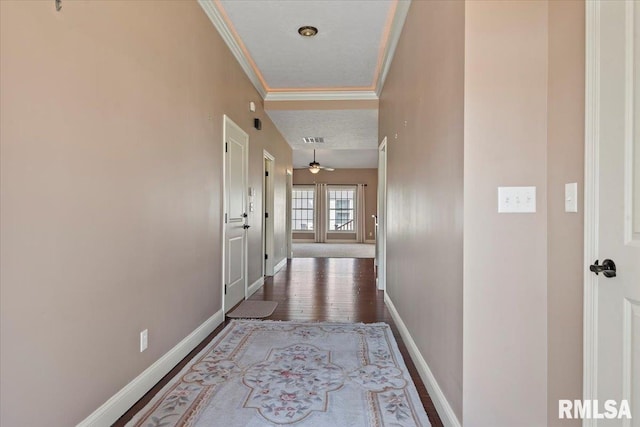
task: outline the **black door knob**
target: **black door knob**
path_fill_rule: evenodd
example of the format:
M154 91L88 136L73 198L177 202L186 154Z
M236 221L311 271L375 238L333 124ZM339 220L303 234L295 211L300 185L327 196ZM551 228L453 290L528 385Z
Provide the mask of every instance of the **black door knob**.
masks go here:
M246 224L245 225L244 223L243 228L246 229L250 228L250 225Z
M616 267L615 262L609 259L605 259L601 265L597 259L594 264L589 267L590 271L595 273L597 275L602 272L605 277L609 278L616 277Z

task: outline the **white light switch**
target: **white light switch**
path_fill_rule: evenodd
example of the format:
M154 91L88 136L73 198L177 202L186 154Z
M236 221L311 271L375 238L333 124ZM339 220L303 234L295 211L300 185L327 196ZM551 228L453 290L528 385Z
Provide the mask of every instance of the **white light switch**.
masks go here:
M140 334L140 352L142 352L146 350L148 346L148 329L144 329Z
M565 185L565 212L578 212L578 198L577 183L569 183Z
M536 213L536 187L498 187L498 213Z

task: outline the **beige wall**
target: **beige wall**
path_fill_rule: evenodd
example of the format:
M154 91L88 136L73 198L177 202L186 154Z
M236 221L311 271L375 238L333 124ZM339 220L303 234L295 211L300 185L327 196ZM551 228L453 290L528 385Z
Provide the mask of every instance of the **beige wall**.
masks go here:
M582 190L584 106L584 3L571 1L468 1L461 12L459 2L413 2L380 102L380 137L389 136L389 195L388 292L459 419L472 426L533 425L556 425L558 398L580 398L582 369L582 214L564 213L564 183L577 182ZM497 214L497 186L537 186L537 213L524 215ZM426 262L438 264L448 274L436 281L423 269ZM462 182L462 134L459 128L464 121L464 190ZM464 191L464 237L461 223ZM463 291L460 265L464 265L464 298ZM464 97L464 117L458 109ZM464 74L464 95L460 80Z
M365 192L365 216L366 220L365 231L367 240L371 240L375 239L375 220L371 217L377 213L377 179L378 169L371 169L363 168L361 169L337 169L332 172L322 171L317 174L313 174L307 169L294 169L293 174L293 185L312 185L316 183L337 184L367 184ZM328 233L327 240L356 240L356 233ZM293 239L314 239L314 233L293 233Z
M580 420L558 420L558 399L582 399L582 334L583 280L583 228L584 138L585 8L584 1L550 1L549 6L549 62L547 168L548 190L548 292L547 297L548 327L548 426L580 426ZM564 213L564 183L578 182L580 208L578 213Z
M52 2L0 1L1 241L1 426L74 426L221 308L221 215L222 117L225 112L250 134L251 186L261 189L262 149L267 148L276 158L276 218L283 218L276 226L278 260L284 257L285 168L291 168L291 151L262 110L263 131L251 129L253 115L248 112L248 101L260 101L258 95L196 1L64 2L62 11L57 13ZM255 281L261 268L260 220L251 218L249 279ZM139 331L149 328L149 349L143 353L138 352Z
M464 2L431 2L413 1L380 99L379 138L388 137L388 184L387 291L458 418L462 416L462 350L463 171Z
M547 1L467 1L466 7L465 79L464 236L464 421L469 426L541 426L547 423L547 214L547 48L548 16ZM537 212L532 214L497 214L497 190L498 186L537 186Z

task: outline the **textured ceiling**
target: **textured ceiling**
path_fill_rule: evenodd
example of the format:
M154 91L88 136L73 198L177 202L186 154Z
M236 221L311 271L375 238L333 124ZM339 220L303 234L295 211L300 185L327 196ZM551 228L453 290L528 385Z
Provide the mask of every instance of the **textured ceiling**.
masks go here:
M262 96L271 101L287 102L330 101L377 100L409 7L409 1L386 0L198 0L245 71ZM360 168L377 167L378 109L344 104L331 109L312 110L292 105L285 109L280 105L266 111L293 150L294 167L306 167L313 157L313 147L318 149L318 161L325 166L339 168ZM315 37L307 38L298 35L297 28L307 25L316 26L320 32ZM302 137L325 137L325 144L303 144Z
M377 149L341 150L332 150L316 149L316 161L323 166L339 169L346 168L377 168L378 162L378 153ZM293 168L303 168L308 167L313 158L313 147L306 149L293 149ZM321 171L320 173L331 173L329 172Z
M269 90L331 88L374 88L394 12L394 2L389 0L359 0L337 1L315 0L221 0L217 4L228 25L243 44ZM311 25L317 27L319 31L315 37L306 38L299 35L296 30L302 25Z
M306 144L302 142L302 137L324 137L326 141L322 144L315 144L318 148L329 149L376 149L378 141L377 131L378 127L378 111L374 109L361 110L272 110L267 112L274 123L294 150L313 148L313 144Z

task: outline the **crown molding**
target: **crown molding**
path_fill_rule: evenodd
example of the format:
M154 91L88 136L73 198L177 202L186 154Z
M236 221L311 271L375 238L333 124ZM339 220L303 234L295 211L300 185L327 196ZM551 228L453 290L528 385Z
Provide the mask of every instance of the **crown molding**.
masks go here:
M390 30L382 61L381 70L375 83L375 91L378 96L380 95L394 56L397 45L411 4L411 0L399 0L396 5L396 9Z
M271 91L263 83L231 30L227 24L223 16L213 0L198 0L199 4L205 12L254 86L265 101L314 101L329 100L333 101L340 100L378 100L391 64L411 2L411 0L398 0L382 59L380 71L374 85L371 90L346 91L333 89L308 91Z
M246 74L257 90L264 99L267 94L267 90L262 84L260 80L233 34L220 13L213 0L197 0L217 30Z
M267 101L326 101L355 100L378 100L378 95L373 91L320 91L278 92L268 92L263 100Z

